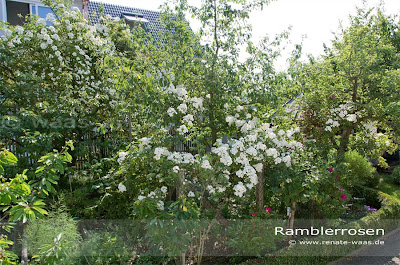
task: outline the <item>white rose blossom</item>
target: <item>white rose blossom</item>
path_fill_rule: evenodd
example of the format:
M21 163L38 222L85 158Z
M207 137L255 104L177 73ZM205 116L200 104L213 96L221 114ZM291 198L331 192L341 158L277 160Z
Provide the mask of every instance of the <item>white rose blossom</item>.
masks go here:
M186 113L188 109L187 105L184 103L181 104L177 107L178 111L184 114L186 114Z
M190 114L188 114L181 119L185 122L190 126L194 125L193 124L194 118L194 116Z
M201 165L202 168L205 169L212 169L210 162L207 160L203 160L202 164Z
M164 202L163 201L159 201L158 203L157 201L157 208L161 211L165 210L164 209Z
M258 173L262 172L263 168L263 164L261 163L259 163L253 166L257 172L260 172Z
M167 111L167 114L171 117L172 117L176 114L177 114L176 110L175 109L171 107L171 109L170 107Z
M180 169L179 166L174 166L172 170L174 173L179 173Z
M350 122L356 123L357 122L357 118L356 114L351 114L347 116L347 120Z
M176 130L180 133L179 134L184 136L185 134L189 132L188 128L184 125L182 125Z
M121 182L118 186L119 191L121 192L125 192L127 190L125 184L124 186Z
M239 183L235 185L233 189L235 190L234 195L238 196L239 197L243 197L243 195L246 191L246 187L244 186L242 182L239 182Z
M120 164L124 161L126 157L129 153L127 152L120 152L119 155L118 161L116 161Z

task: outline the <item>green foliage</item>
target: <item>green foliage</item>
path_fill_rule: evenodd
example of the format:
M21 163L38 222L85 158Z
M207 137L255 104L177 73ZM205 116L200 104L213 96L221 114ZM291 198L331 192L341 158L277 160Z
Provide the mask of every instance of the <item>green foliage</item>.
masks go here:
M235 250L235 255L248 256L263 256L276 250L276 244L280 241L284 240L284 236L280 235L275 235L275 227L285 227L285 222L281 220L269 218L266 219L257 217L257 218L238 220L233 220L230 224L228 230L228 240L227 245ZM261 216L261 213L257 214ZM267 215L271 215L269 212Z
M70 162L70 157L68 150L73 148L72 142L68 142L61 152L55 151L41 158L41 161L44 165L39 168L33 175L37 175L39 180L27 182L28 179L27 174L28 170L24 170L23 174L17 174L15 177L7 179L1 175L0 192L0 206L5 214L3 218L8 217L8 222L22 221L23 224L29 221L34 221L38 218L42 218L49 213L44 209L45 205L43 198L51 192L55 191L54 188L47 190L49 184L42 186L38 183L47 183L46 179L54 179L58 178L57 174L64 172L64 168L66 163ZM2 166L8 166L17 163L17 159L13 154L3 148L0 152L1 162ZM0 243L2 246L2 251L6 260L13 261L15 257L4 249L14 242L7 240L7 236L2 234L0 238ZM13 227L7 224L3 227L8 231ZM56 244L60 242L62 236L53 242Z
M1 234L0 237L0 264L16 264L18 257L16 254L11 251L7 250L8 249L14 244L14 242L10 240L7 239L9 238L5 235ZM2 225L2 227L0 229L5 229L4 225ZM8 231L9 233L10 229L7 229Z
M123 21L102 17L96 26L90 25L82 15L57 1L44 0L54 11L57 17L50 28L35 16L28 17L24 26L14 27L1 23L0 28L6 35L0 39L0 138L17 147L17 157L5 150L0 150L0 204L10 221L31 221L27 233L36 261L41 264L132 263L150 264L155 259L138 256L135 251L150 245L149 252L165 255L164 264L184 253L200 249L199 262L204 242L217 215L227 218L248 216L256 206L254 189L259 173L264 172L266 204L279 216L285 216L288 205L297 204L296 217L336 218L342 214L351 196L363 197L370 206L378 207L377 193L372 190L378 183L377 173L365 157L376 158L394 149L399 126L398 103L400 37L397 22L380 11L360 10L351 19L351 26L341 32L323 57L306 64L299 63L302 45L297 45L290 60L292 65L287 73L275 71L274 63L289 32L284 32L272 39L265 37L258 46L251 42L251 30L247 20L251 12L268 4L268 0L227 0L205 1L198 7L190 6L187 1L174 1L176 6L165 5L159 22L167 33L154 38L138 25L130 27ZM49 195L61 191L73 217L117 219L135 218L146 221L144 226L145 238L127 238L122 230L90 231L81 245L75 222L67 213L50 213L48 219L37 221L49 213L44 209ZM276 237L272 236L272 225L261 229L262 221L270 216L264 213L259 215L248 223L234 222L230 228L228 245L242 254L261 255L274 249ZM257 150L244 145L222 159L209 150L214 147L223 147L231 139L245 139L258 145ZM200 20L201 30L193 33L184 17L188 14ZM275 146L289 148L275 155L264 143L264 139L271 139ZM262 130L251 130L258 124L272 128L264 138L260 137ZM241 45L247 45L248 58L243 62L239 58ZM295 146L291 146L275 134L289 135ZM301 123L304 136L293 136L297 123ZM3 235L0 242L3 251L12 243ZM303 92L304 96L282 108L283 103ZM239 162L243 163L252 182L243 183L245 174ZM177 124L185 125L185 133L178 134ZM70 256L76 253L85 258L72 260ZM173 156L187 155L181 162ZM4 257L12 258L11 253L2 251ZM295 148L302 149L301 155L294 152ZM179 147L189 144L183 152Z
M367 205L378 209L381 207L381 203L379 200L379 193L377 190L373 189L360 185L355 185L351 190L352 193L354 197L366 199L362 201L364 205Z
M80 245L79 256L80 258L75 260L75 264L80 259L82 264L89 262L104 264L130 264L129 262L135 260L133 259L138 257L134 251L138 247L137 241L131 241L137 238L133 235L136 235L135 227L126 226L127 222L121 221L119 224L117 223L111 227L105 227L101 230L96 230L88 231L85 238Z
M395 123L390 122L398 119L395 111L389 111L399 102L399 94L396 89L399 81L399 71L400 65L398 39L398 24L395 17L385 16L380 8L373 9L359 8L356 15L350 17L350 27L341 29L332 44L332 48L326 49L326 54L318 60L314 60L303 66L300 85L304 93L303 106L303 122L305 132L321 146L318 154L325 156L332 149L337 150L337 159L341 162L344 158L344 153L350 150L356 150L365 157L379 158L385 151L393 151L395 147L394 138L397 134ZM385 165L384 159L379 159L380 164Z
M62 264L67 264L69 263L64 263L64 258L67 254L68 253L66 247L63 245L65 244L64 240L63 235L61 232L58 236L53 239L53 243L49 243L42 245L40 249L38 254L33 256L32 259L34 259L36 264L55 264L53 263Z
M53 259L59 263L57 264L68 264L68 258L75 255L79 248L81 237L77 229L77 222L66 212L62 208L55 211L50 212L47 218L33 221L27 225L26 230L28 250L39 264L49 264Z
M65 165L72 162L72 156L68 153L69 150L73 151L74 147L71 141L67 141L62 151L60 152L57 150L53 150L53 152L47 154L41 157L38 161L42 165L37 168L35 172L35 176L36 180L40 181L38 185L38 191L39 195L42 191L46 196L50 192L55 193L56 191L53 185L58 185L59 175L64 175L65 171Z
M15 165L18 161L18 160L13 153L9 152L9 151L2 148L0 152L0 176L3 177L4 171L4 166L10 166Z
M393 171L391 176L394 183L398 185L400 185L400 168L398 165Z
M348 171L348 175L346 175L345 180L350 187L353 187L359 185L365 186L371 188L375 188L379 183L379 176L376 172L376 170L368 160L356 151L350 151L345 154L345 164Z

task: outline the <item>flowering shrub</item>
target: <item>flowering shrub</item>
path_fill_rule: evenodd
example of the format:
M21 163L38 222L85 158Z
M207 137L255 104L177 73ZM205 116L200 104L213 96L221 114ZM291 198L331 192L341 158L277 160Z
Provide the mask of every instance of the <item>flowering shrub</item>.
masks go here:
M396 91L398 80L397 47L391 42L391 34L381 30L381 25L386 23L391 24L392 18L385 16L380 8L361 10L357 15L350 18L350 26L338 34L337 39L332 42L332 48L326 49L326 53L318 63L311 63L304 66L305 71L301 78L302 86L305 89L302 108L303 122L306 133L316 140L321 149L319 154L327 157L332 150L336 152L337 162L343 162L345 153L351 150L356 150L362 156L377 159L381 166L388 166L382 156L384 152L392 153L395 149L398 129L396 106L400 96Z
M271 125L248 113L239 100L236 107L232 103L226 110L233 113L227 114L225 126L230 129L230 134L217 139L213 146L203 146L199 140L204 126L204 111L210 99L190 96L189 92L182 86L172 84L160 90L159 97L164 103L160 108L164 111L159 128L152 133L152 137L143 137L129 147L127 151L120 152L117 159L118 168L111 173L114 184L116 196L123 196L129 201L134 201L134 217L145 220L155 218L162 220L166 219L195 220L215 215L214 210L204 206L206 202L217 211L222 211L225 218L250 218L249 209L255 209L256 198L255 191L260 178L273 178L272 172L279 174L276 179L280 184L279 189L272 196L279 198L287 206L294 200L306 201L312 196L305 194L314 194L313 185L318 182L319 171L313 168L308 161L309 157L305 146L298 140L302 139L299 128L286 125ZM149 240L158 244L169 255L179 253L198 240L199 229L207 229L207 227L182 225L176 239L187 243L171 248L169 240L164 236L170 228L167 223L161 225L156 222L152 222L147 228ZM259 253L272 249L275 241L270 238L259 242L262 246ZM178 143L192 142L191 148L181 150ZM266 212L263 218L272 216L270 207L264 206ZM253 212L258 219L262 215ZM253 239L249 237L248 247Z
M17 143L24 143L24 148L18 150L23 153L28 152L35 161L40 157L54 148L53 143L57 143L56 148L60 148L65 141L75 140L78 148L74 156L82 155L85 151L83 136L91 133L105 124L109 123L118 104L114 75L110 69L105 66L115 55L115 49L113 44L107 37L107 30L103 28L97 28L89 24L78 9L71 9L63 4L51 1L43 1L53 9L57 17L49 13L45 20L33 15L27 17L27 22L22 26L13 27L2 23L0 27L5 33L0 39L0 59L1 63L0 82L3 89L0 93L4 101L0 108L1 117L0 137L8 139L14 138ZM26 158L19 162L22 168L26 167L29 162ZM47 26L47 22L51 22L52 26Z
M267 123L263 123L257 118L244 113L244 108L239 105L235 110L235 114L226 116L227 125L232 127L232 132L244 135L238 138L228 137L218 140L208 153L198 148L188 151L174 151L174 142L181 141L191 141L195 142L201 121L204 99L196 97L192 98L182 86L175 86L171 84L163 93L168 107L163 124L168 125L170 133L176 130L176 135L168 134L166 129L161 129L154 139L144 138L140 139L137 145L131 147L129 151L120 153L118 161L124 166L129 167L129 163L138 165L137 160L146 160L145 167L151 163L151 170L155 181L162 184L157 188L137 197L137 201L140 202L147 198L159 200L157 208L162 209L162 201L166 198L168 187L161 183L177 183L180 177L184 177L182 181L182 195L190 200L199 202L204 195L218 202L221 198L229 204L233 201L251 197L258 182L258 175L275 167L293 168L302 163L300 154L304 152L304 145L296 139L301 129L297 128L285 130L278 128ZM144 173L145 169L136 169L136 174Z

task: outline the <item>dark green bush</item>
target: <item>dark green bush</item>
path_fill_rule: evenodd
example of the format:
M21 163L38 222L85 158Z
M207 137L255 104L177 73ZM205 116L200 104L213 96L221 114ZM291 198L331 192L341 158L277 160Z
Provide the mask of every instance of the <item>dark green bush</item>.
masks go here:
M365 198L365 201L361 201L363 205L367 205L373 208L378 208L378 210L381 206L380 200L379 199L379 195L378 191L361 185L356 185L353 189L353 197L361 198Z
M400 185L400 166L397 166L392 173L392 176L391 174L394 183L398 185Z
M369 160L361 155L355 151L350 151L345 154L345 164L348 172L346 178L347 178L347 182L350 187L354 187L358 185L364 186L370 188L376 188L379 183L379 176L376 171L376 170L369 161Z

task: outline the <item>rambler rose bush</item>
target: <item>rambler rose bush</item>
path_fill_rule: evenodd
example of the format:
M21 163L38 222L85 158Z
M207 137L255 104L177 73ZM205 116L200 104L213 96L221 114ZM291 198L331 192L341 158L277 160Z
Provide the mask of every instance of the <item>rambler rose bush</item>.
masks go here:
M91 26L83 17L79 9L75 8L71 9L63 4L51 1L43 1L54 10L56 16L50 14L44 19L33 16L28 16L25 25L15 27L2 24L1 28L5 33L0 40L0 79L2 102L0 109L2 115L0 131L0 138L14 139L14 143L20 145L19 152L29 152L32 160L56 146L60 146L67 140L76 140L78 149L73 156L82 155L88 152L84 147L82 137L96 129L109 126L112 120L118 101L113 70L107 67L108 61L113 60L115 47L108 37L107 28ZM27 164L28 160L24 158L19 162ZM47 26L46 22L51 22L53 26Z
M246 219L263 215L256 210L255 188L258 182L258 175L262 174L271 189L265 193L271 196L264 199L266 203L273 202L275 208L271 209L267 204L263 207L277 214L296 202L306 203L311 199L326 207L335 201L331 209L340 214L347 199L341 198L340 185L331 179L332 175L326 166L313 165L306 147L301 141L300 128L278 123L279 118L275 119L277 124L273 125L264 122L250 114L251 108L245 107L240 100L228 107L225 126L231 131L231 135L226 135L217 141L211 148L195 144L189 151L176 150L178 142L190 141L196 143L203 127L202 114L209 98L191 97L183 86L170 84L166 89L160 90L159 98L164 102L164 114L159 122L169 129L161 128L152 133L152 138L145 137L132 144L128 150L119 153L118 160L119 167L108 176L114 184L112 194L127 201L134 201L134 217L146 220L150 218L165 219L176 218L180 220L196 220L211 217L204 206L205 200L222 212L225 218ZM189 249L188 245L197 243L199 230L208 227L196 226L181 227L181 231L176 240L185 240L185 246L171 248L169 239L160 235L167 232L167 228L152 222L148 227L148 237L151 242L156 242L169 256ZM251 253L263 253L273 248L274 240L262 242L263 248ZM175 190L176 198L172 197ZM257 235L250 235L251 239ZM244 247L241 251L248 251Z
M160 183L168 182L177 178L182 171L185 175L188 184L203 187L198 191L192 190L188 187L185 188L187 193L191 192L197 195L192 197L197 198L205 192L212 196L225 192L227 188L237 197L242 197L251 192L257 183L257 173L262 172L264 166L266 171L270 168L282 165L289 168L298 163L302 163L299 158L304 151L304 145L295 139L299 132L299 128L284 130L259 121L256 117L252 118L250 114L246 114L243 107L239 105L235 110L234 116L227 115L227 127L232 126L232 133L241 136L236 139L230 136L225 136L226 140L218 139L214 147L208 152L204 149L194 147L190 152L174 151L174 146L180 141L191 141L195 142L201 121L203 107L201 103L207 99L189 97L185 89L181 85L175 88L172 84L164 93L169 106L166 112L164 124L169 124L169 131L176 131L176 134L168 134L168 130L162 128L158 134L158 138L153 139L143 138L138 145L131 147L132 152L120 153L120 161L123 165L129 157L133 157L155 163L151 168L158 171L169 168L169 172L165 175L161 174L155 176ZM153 167L158 163L159 167Z

